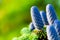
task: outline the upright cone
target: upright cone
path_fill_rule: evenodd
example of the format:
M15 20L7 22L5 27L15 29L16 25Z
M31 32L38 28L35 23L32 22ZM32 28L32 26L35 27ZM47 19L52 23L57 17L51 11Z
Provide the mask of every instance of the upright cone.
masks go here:
M29 28L32 32L35 28L32 22L31 22L29 26Z
M57 33L53 25L49 25L46 30L47 32L47 34L48 40L59 40L58 37Z
M46 12L48 21L50 25L54 23L54 19L55 21L57 18L55 11L52 5L50 4L49 3L46 7Z
M32 21L35 27L36 28L40 30L42 29L44 25L42 19L39 11L37 7L36 6L32 6L31 9L31 15Z
M44 24L47 25L49 24L47 20L46 13L44 11L40 11L41 16Z
M55 20L54 23L55 28L59 38L60 40L60 21L59 20Z

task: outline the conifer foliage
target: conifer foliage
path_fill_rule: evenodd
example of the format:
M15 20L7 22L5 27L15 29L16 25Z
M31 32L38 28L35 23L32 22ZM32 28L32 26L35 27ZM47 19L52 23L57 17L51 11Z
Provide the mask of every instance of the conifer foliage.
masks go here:
M52 5L50 4L49 3L46 7L46 12L42 11L39 10L38 7L34 6L31 7L31 12L30 10L31 14L31 17L32 21L29 25L29 27L27 27L23 28L20 32L21 36L13 38L13 40L60 40L60 22L57 18L56 13ZM43 26L48 25L45 27Z

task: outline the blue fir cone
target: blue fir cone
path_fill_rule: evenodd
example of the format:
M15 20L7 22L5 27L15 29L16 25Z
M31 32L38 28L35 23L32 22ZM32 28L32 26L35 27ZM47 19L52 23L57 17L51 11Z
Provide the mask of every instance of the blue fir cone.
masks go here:
M46 13L47 12L41 11L40 12L41 16L44 24L47 25L49 24L47 20Z
M58 37L57 33L53 25L49 25L46 30L47 32L47 34L48 40L59 40Z
M29 26L29 28L32 32L35 28L32 22L31 22Z
M54 20L58 19L57 18L56 13L52 5L50 4L49 3L46 7L46 12L48 21L50 25L54 23Z
M42 19L39 11L37 7L36 6L32 6L31 9L31 15L32 21L35 27L36 28L40 30L42 29L44 25Z
M55 20L54 23L55 28L59 38L60 38L60 21L59 20Z

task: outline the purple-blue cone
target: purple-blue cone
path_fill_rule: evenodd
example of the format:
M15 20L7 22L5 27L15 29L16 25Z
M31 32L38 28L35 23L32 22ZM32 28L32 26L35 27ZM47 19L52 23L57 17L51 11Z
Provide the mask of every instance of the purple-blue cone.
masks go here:
M40 11L41 16L44 24L47 25L48 25L47 17L46 16L46 12L42 11Z
M42 29L44 25L42 19L39 11L37 7L36 6L32 6L31 9L31 15L32 21L35 27L36 28L40 30Z
M49 3L46 7L46 12L48 21L50 25L54 23L54 20L58 19L57 18L56 13L52 5L50 4Z
M60 38L60 21L59 20L55 20L54 23L55 28L58 35Z
M49 25L46 30L47 32L47 34L48 40L58 40L58 36L56 31L53 25Z
M34 23L30 23L29 28L32 32L35 28L33 24Z

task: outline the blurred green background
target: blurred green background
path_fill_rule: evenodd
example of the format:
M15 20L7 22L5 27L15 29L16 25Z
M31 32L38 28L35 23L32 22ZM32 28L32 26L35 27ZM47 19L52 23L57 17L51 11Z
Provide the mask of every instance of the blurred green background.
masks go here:
M23 27L27 27L31 21L30 10L30 9L32 6L36 6L41 10L47 11L45 10L46 8L47 3L48 4L52 4L54 6L56 13L58 17L59 20L60 18L60 13L59 15L60 11L60 0L0 0L0 40L13 40L11 39L17 36L20 36L20 31Z

